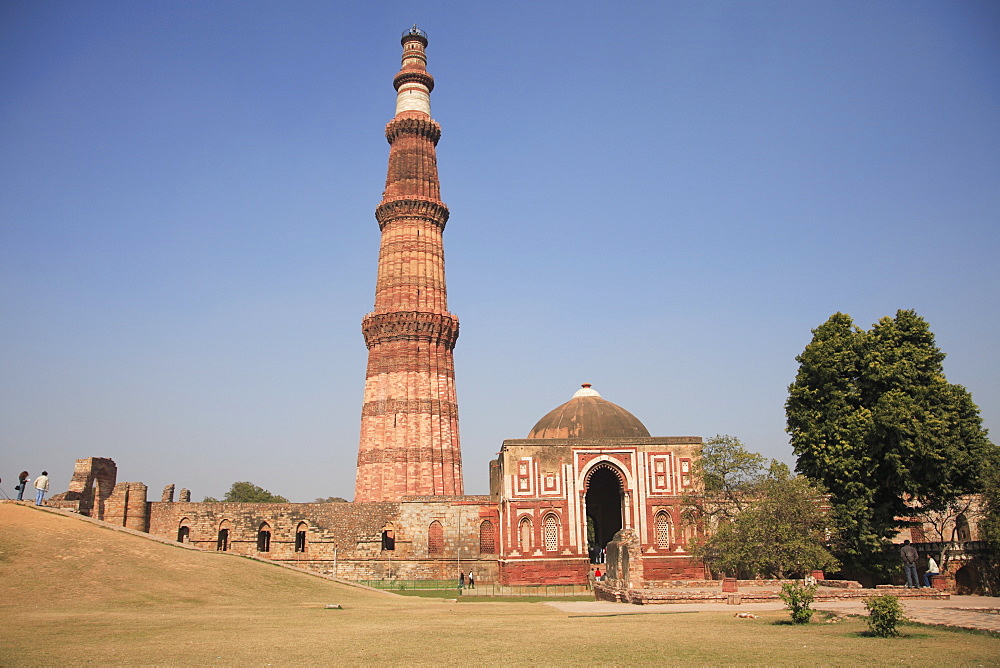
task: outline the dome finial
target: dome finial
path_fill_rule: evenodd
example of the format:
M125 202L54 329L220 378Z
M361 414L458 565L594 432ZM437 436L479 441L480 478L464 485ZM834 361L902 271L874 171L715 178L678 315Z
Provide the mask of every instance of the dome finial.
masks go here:
M573 398L582 397L599 397L601 396L597 391L592 389L592 383L581 383L581 389L577 391L573 396Z

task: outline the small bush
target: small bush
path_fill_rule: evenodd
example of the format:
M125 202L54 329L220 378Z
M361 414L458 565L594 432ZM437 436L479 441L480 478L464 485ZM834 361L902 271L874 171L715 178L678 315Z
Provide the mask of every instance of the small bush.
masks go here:
M879 637L894 637L900 635L897 626L906 620L903 609L897 596L887 594L871 597L865 600L865 608L869 611L868 624L872 635Z
M816 585L807 586L797 583L787 583L782 585L782 591L778 594L789 610L792 621L797 624L804 624L809 622L814 612L810 607L813 601L817 587Z

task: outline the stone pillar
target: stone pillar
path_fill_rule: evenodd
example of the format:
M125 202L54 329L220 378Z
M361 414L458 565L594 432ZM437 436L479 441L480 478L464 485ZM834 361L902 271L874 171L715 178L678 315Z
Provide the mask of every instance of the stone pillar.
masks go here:
M643 570L641 544L635 530L626 528L617 532L612 541L606 546L606 559L607 575L605 579L610 587L627 590L641 588L643 579Z
M105 504L104 520L110 523L148 533L148 516L147 487L144 483L130 482L117 483Z
M142 483L127 483L130 487L128 495L125 526L139 531L148 532L148 512L147 493L148 489L146 485Z
M162 493L161 502L173 502L174 498L175 484L167 484Z
M186 489L187 488L182 488L179 493L179 502L191 502L191 495L190 490Z

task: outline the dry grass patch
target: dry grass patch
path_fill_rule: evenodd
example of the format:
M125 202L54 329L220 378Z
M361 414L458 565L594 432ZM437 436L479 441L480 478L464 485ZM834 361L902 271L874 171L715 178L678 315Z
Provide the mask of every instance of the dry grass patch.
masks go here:
M76 664L253 664L257 665L402 664L412 665L527 664L579 665L624 664L749 664L793 665L906 663L912 665L971 663L997 666L1000 639L923 629L920 637L886 640L856 636L867 628L861 619L799 627L775 625L788 615L777 611L754 619L735 619L730 609L718 613L573 616L542 603L454 603L366 591L230 555L191 551L98 527L77 519L12 504L0 504L0 614L5 621L0 648L1 665ZM345 610L325 610L327 603L341 603Z

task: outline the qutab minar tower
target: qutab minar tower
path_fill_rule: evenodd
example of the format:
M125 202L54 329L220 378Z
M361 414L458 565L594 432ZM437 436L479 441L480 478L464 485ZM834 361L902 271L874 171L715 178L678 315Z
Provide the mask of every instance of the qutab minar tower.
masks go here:
M408 495L463 495L463 486L453 354L459 331L458 319L448 311L442 235L450 212L441 200L435 149L442 130L430 115L430 94L435 82L426 69L426 34L415 26L402 35L402 67L392 81L397 92L396 113L385 129L390 148L385 192L375 214L381 233L374 311L363 318L362 329L369 352L360 435L355 502L392 501Z

